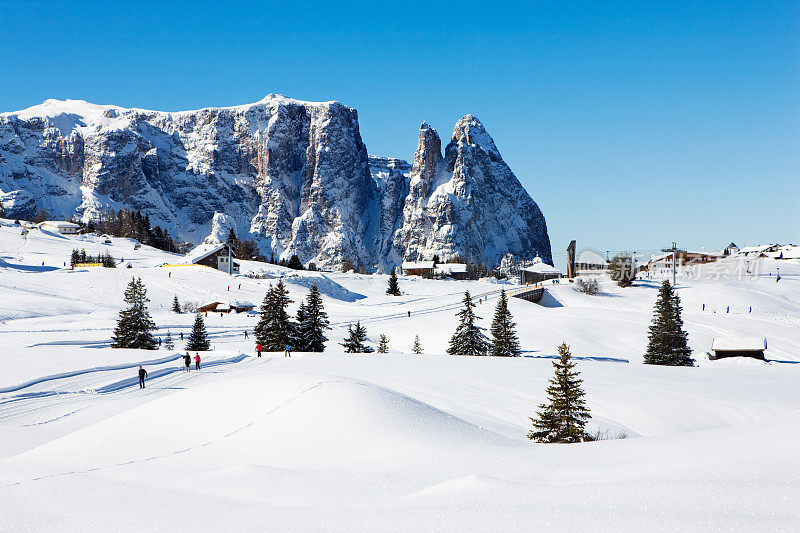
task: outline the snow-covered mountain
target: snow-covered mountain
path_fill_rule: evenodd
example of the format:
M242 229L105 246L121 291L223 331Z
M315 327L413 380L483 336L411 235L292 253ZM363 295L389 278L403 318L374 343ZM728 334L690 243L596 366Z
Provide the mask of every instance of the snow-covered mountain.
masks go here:
M7 217L28 217L43 208L56 217L98 218L105 209L139 209L175 236L195 243L219 236L221 226L234 229L241 238L255 238L263 252L286 258L293 254L322 267L336 267L346 259L370 269L384 270L404 259L459 256L478 262L496 264L505 253L551 261L549 238L542 213L507 166L480 122L470 114L459 120L442 157L440 139L433 128L423 123L413 166L396 158L369 157L359 131L357 111L337 102L306 103L274 94L254 104L168 113L75 101L50 100L23 111L0 114L0 201Z

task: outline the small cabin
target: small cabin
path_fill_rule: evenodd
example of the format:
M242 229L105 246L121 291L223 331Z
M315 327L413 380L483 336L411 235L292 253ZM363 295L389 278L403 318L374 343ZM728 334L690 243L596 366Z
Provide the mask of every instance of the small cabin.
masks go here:
M520 283L523 285L530 285L540 283L547 280L561 277L561 273L554 267L545 263L537 256L533 261L531 265L524 267L520 269Z
M71 222L63 221L44 221L38 224L39 229L54 232L61 234L77 234L80 229L80 225Z
M463 280L467 279L468 272L467 271L467 265L463 263L442 263L436 265L434 271L435 275L452 278L458 280Z
M761 360L765 360L764 352L767 348L767 342L766 338L740 338L718 337L713 340L711 350L711 359L718 359L732 357L748 357Z
M255 305L249 302L243 301L233 301L229 302L217 301L212 301L201 305L203 306L198 307L198 311L203 312L232 313L231 312L239 313L251 311L255 308Z
M211 244L204 243L196 247L185 256L182 262L184 264L194 264L206 266L217 269L221 271L233 274L239 274L239 263L234 260L235 256L232 250L227 243Z
M404 275L409 276L430 276L434 275L435 265L434 261L422 261L416 262L404 261L401 267Z

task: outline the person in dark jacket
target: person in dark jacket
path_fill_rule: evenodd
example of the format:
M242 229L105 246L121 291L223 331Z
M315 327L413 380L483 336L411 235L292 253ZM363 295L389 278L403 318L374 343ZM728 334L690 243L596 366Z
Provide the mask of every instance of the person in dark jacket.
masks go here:
M139 385L141 389L145 388L145 379L148 373L147 372L142 366L140 366L138 371L139 381Z
M187 351L184 357L183 357L185 365L186 371L190 371L191 357L190 355Z

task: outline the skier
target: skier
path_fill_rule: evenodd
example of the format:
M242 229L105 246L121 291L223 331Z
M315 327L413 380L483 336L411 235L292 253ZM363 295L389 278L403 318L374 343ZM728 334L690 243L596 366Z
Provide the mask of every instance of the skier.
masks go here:
M195 363L195 366L196 370L200 370L200 367L201 359L198 353L196 352L194 359Z
M241 284L238 285L238 290L241 290Z
M247 339L248 339L248 331L246 330L244 330L244 338Z
M168 278L171 278L171 272L168 272Z
M409 318L411 315L410 309L408 312L407 310L408 316Z
M285 345L285 357L291 357L291 346L289 345Z
M702 307L703 312L705 309L705 305L703 302Z
M183 332L180 332L180 339L182 340L184 339L184 335Z
M190 371L191 357L188 351L187 351L185 356L183 357L185 365L186 371L188 372Z
M162 340L159 336L158 341L158 346L160 347L162 343Z
M257 355L260 359L261 356L261 353L263 348L262 345L258 344L256 344L255 349L256 347Z
M139 383L140 389L146 388L145 387L145 378L148 374L146 370L141 366L140 366L138 371Z
M729 313L730 312L730 308L728 305L726 308L726 313Z

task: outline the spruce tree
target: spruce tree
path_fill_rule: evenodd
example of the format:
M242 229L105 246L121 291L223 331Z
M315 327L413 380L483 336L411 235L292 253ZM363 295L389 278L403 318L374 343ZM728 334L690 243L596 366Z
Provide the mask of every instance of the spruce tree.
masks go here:
M584 428L591 416L583 398L585 394L581 387L582 380L578 378L580 372L574 371L575 365L566 342L558 347L559 359L553 362L555 376L550 379L547 389L548 403L542 404L536 418L531 418L534 428L528 433L528 438L537 442L548 443L572 443L587 440L588 436Z
M177 295L175 295L173 301L172 308L171 310L176 313L180 314L181 313L181 309Z
M302 346L303 351L314 352L323 352L325 348L325 342L328 340L324 333L326 329L330 329L328 316L324 309L322 299L316 284L313 284L306 302L302 305L297 315L296 336L302 344L297 346Z
M117 324L112 337L112 348L130 348L156 350L157 343L151 331L158 329L148 313L147 304L149 300L146 296L146 290L140 279L132 278L124 294L124 300L128 307L120 312Z
M193 327L188 339L186 346L186 350L195 351L207 351L210 349L210 345L203 320L202 313L197 312Z
M348 327L348 336L341 345L345 348L345 353L369 353L374 351L374 349L364 344L367 338L366 328L360 324L359 320L354 327L351 323Z
M388 352L388 339L386 335L381 333L379 343L377 350L377 353L383 354L387 354Z
M460 323L450 341L450 346L446 352L451 355L458 355L481 356L487 355L488 347L488 342L482 331L486 329L475 324L475 321L481 318L474 314L474 310L475 305L472 301L469 291L465 292L463 301L464 307L457 315L460 319Z
M289 299L288 292L280 279L275 287L270 286L261 307L261 316L254 330L256 339L263 347L265 351L283 351L286 345L290 345L295 335L294 328L287 311L288 305L293 301Z
M304 267L298 256L295 254L293 255L292 255L288 263L287 262L287 267L296 270L304 270Z
M694 361L691 355L692 351L688 346L688 334L684 331L681 314L682 310L679 298L668 281L662 283L655 306L653 319L649 330L648 345L643 360L644 364L651 364L675 366L694 366Z
M401 294L398 283L398 280L395 267L392 267L388 283L388 287L386 293L386 294L396 296L400 296Z
M173 350L174 348L174 343L171 336L171 333L168 331L164 341L164 348L167 350Z
M514 357L520 355L520 348L518 339L515 330L515 325L508 307L508 300L505 291L501 289L500 298L496 307L494 318L490 329L492 336L491 355L496 356L510 356Z
M420 340L419 335L416 335L415 338L414 343L412 347L412 352L415 354L419 355L423 353L423 351Z

